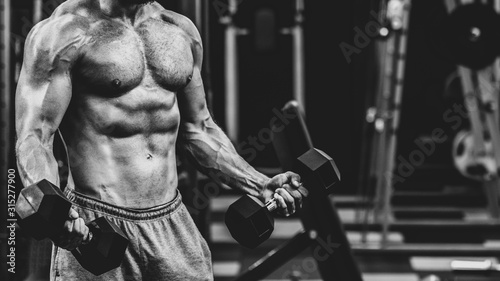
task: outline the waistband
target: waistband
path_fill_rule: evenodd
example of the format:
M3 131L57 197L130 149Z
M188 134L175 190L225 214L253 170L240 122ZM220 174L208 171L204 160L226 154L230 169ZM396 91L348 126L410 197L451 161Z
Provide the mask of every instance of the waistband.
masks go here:
M165 204L145 209L135 209L122 207L107 203L91 197L79 193L69 188L65 188L64 193L71 202L78 206L100 212L112 216L123 219L134 220L150 220L167 216L179 208L182 202L182 197L178 189L175 199Z

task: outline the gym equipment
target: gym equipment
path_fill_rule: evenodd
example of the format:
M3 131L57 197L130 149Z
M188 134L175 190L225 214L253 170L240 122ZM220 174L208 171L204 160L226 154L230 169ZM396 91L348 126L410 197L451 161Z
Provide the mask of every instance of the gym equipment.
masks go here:
M441 281L441 280L438 276L434 275L430 275L425 277L420 281Z
M498 29L500 25L500 17L491 5L482 4L481 2L474 2L470 4L460 5L453 9L447 18L445 24L445 29L447 32L443 34L447 51L451 53L453 59L460 65L476 70L481 69L491 64L499 54L499 42L498 37L500 33Z
M303 152L313 147L312 141L306 127L305 120L300 117L304 114L300 111L299 104L296 100L288 101L281 110L283 113L292 117L289 119L298 120L285 124L287 129L281 132L278 128L280 124L275 124L273 128L274 133L274 138L272 143L276 154L280 162L282 169L287 171L293 169L295 158L303 154ZM291 139L295 140L292 142L288 141Z
M277 204L276 199L272 199L264 205L258 198L249 195L245 195L230 205L225 215L225 222L233 238L245 247L252 249L258 246L269 238L274 229L274 220L271 213L277 209ZM304 179L311 176L318 178L325 190L326 194L331 192L334 184L340 181L340 174L332 158L323 152L317 149L311 149L298 158L300 165L298 166L299 174L304 175ZM306 198L308 194L307 189L300 187L299 192Z
M269 201L264 205L258 198L249 195L245 195L230 205L225 215L225 223L232 237L240 244L248 248L253 249L269 238L274 229L274 219L271 213L278 207L274 199Z
M405 75L406 52L411 4L411 0L390 0L380 2L379 22L388 22L391 27L388 35L378 40L375 44L378 75L377 79L378 87L370 104L367 108L366 119L366 138L370 140L363 147L365 153L361 154L362 162L366 162L367 166L362 168L361 192L364 197L373 201L375 208L365 209L363 220L367 222L372 211L375 219L383 224L382 235L382 244L386 244L391 210L391 199L394 182L393 173L396 163L397 134L400 124L401 108Z
M453 144L453 156L455 167L459 170L461 174L469 178L481 181L489 180L495 177L497 173L496 164L493 153L493 145L491 140L485 141L481 141L484 135L482 131L474 132L476 129L474 126L472 131L465 130L461 131L455 136Z
M304 0L290 0L288 4L293 8L289 10L294 15L278 16L271 15L264 13L260 14L260 19L255 21L248 19L254 15L255 5L256 0L243 3L238 0L227 0L227 9L221 15L220 22L225 25L225 48L224 52L225 60L225 121L228 137L234 142L238 142L240 113L239 110L239 62L238 38L242 36L247 36L251 35L255 37L256 45L262 45L264 50L273 47L269 43L270 41L261 37L266 37L275 42L277 34L288 35L292 36L293 54L293 97L303 105L305 104L305 70L303 25L304 17ZM262 20L272 23L276 23L276 29L270 30L269 26L262 26ZM247 22L254 22L256 26L250 26ZM245 10L245 13L241 12L238 10ZM249 6L249 11L244 9ZM259 17L258 12L255 17ZM280 23L283 28L279 28Z
M295 170L302 176L302 181L319 183L322 188L323 186L322 192L326 195L333 193L333 186L341 180L340 173L333 159L329 155L318 149L313 148L308 151L297 158L297 165Z
M496 271L500 272L500 264L498 264L489 259L487 260L453 260L450 265L452 270L457 271Z
M18 218L18 223L23 231L37 240L56 237L68 218L68 214L71 207L71 202L67 199L59 188L48 181L44 179L35 184L22 189L16 204L16 214ZM87 242L71 252L80 264L87 270L95 275L100 275L119 266L123 258L129 242L124 233L113 223L105 217L100 217L87 224L89 228L89 237L86 238Z
M500 218L499 192L500 182L500 138L498 101L498 81L499 81L497 61L499 44L497 39L498 35L497 27L500 26L500 20L498 3L493 8L493 3L485 4L477 3L473 4L457 3L447 1L447 8L453 23L457 25L457 29L449 35L455 40L458 56L457 67L465 103L470 120L471 129L459 132L455 138L453 145L453 158L456 169L465 177L481 182L488 201L488 207L491 217L496 219Z
M451 261L450 266L454 276L453 281L467 281L471 280L488 281L499 280L500 276L500 266L497 261L495 257L491 259L459 259Z
M486 112L485 106L482 101L481 87L474 80L478 81L479 75L466 68L459 66L459 72L463 88L465 103L470 118L471 130L461 130L456 136L453 143L453 157L455 166L462 175L468 178L479 181L487 181L493 179L497 174L497 168L492 140L496 136L495 132L489 132L483 121L483 117ZM483 93L493 97L494 93ZM488 140L485 136L489 136Z
M298 159L307 152L316 151L313 155L318 152L312 146L311 139L300 110L296 101L290 101L281 111L297 112L297 118L291 119L288 123L278 122L273 125L276 133L273 143L282 167L292 167L291 170L299 174L304 185L308 187L309 195L303 202L303 206L298 213L305 229L284 244L271 251L265 256L250 267L235 280L240 281L261 280L295 256L309 248L318 270L324 280L353 281L362 281L362 276L351 252L351 247L344 231L341 221L331 200L327 195L331 190L332 174L339 175L337 170L331 167L317 169L313 172L304 172L304 166L310 167L310 159ZM337 248L328 252L324 255L319 255L317 251L321 241L327 241L339 246ZM328 168L331 174L327 176Z

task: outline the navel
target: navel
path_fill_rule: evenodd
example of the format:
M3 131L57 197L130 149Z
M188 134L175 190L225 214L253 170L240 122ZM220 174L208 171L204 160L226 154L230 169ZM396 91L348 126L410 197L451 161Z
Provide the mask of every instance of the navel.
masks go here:
M112 82L112 86L115 88L119 88L122 84L122 82L118 79L114 79Z

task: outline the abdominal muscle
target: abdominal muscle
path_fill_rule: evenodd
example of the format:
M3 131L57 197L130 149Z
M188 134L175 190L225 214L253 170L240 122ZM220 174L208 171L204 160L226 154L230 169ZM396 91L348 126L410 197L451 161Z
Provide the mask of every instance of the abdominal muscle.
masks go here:
M128 208L149 208L167 203L175 198L177 191L177 164L175 147L179 118L177 105L164 108L160 107L156 109L146 108L128 108L126 114L109 115L95 123L95 117L99 115L94 108L87 108L93 103L84 101L78 103L78 109L70 110L63 122L62 132L68 146L69 164L73 181L68 181L68 186L74 185L75 191L110 204ZM117 110L112 101L106 102L99 102L99 112L113 112ZM113 129L104 130L98 125L113 123ZM115 135L113 131L119 131L119 135Z
M145 141L136 136L126 140L122 139L117 141L100 141L92 142L87 140L81 143L77 149L69 148L70 160L70 167L75 187L75 191L114 205L130 208L147 208L157 206L171 201L176 196L177 182L177 175L175 149L170 147L165 155L148 152ZM169 139L167 135L162 138Z

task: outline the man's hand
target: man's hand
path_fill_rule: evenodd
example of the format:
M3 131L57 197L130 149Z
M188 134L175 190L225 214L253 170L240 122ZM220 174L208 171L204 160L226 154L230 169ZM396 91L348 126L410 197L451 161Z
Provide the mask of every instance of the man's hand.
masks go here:
M86 225L83 219L79 217L78 213L73 209L71 208L68 214L69 219L65 223L63 229L59 235L53 241L55 245L66 250L71 251L75 249L79 246L84 242L88 242L90 238L89 233L89 229Z
M285 173L279 174L270 179L265 186L262 196L265 202L275 198L278 204L278 213L287 216L294 214L296 210L302 206L302 201L303 197L302 193L297 190L301 187L300 178L298 174L291 172L287 172Z

